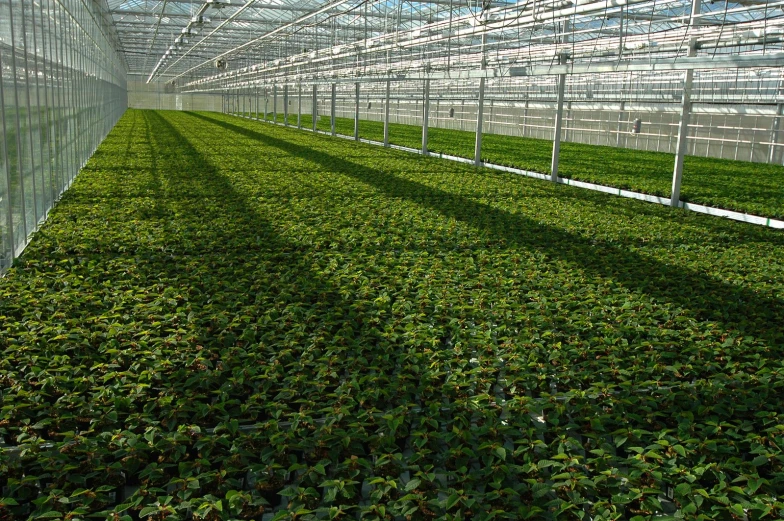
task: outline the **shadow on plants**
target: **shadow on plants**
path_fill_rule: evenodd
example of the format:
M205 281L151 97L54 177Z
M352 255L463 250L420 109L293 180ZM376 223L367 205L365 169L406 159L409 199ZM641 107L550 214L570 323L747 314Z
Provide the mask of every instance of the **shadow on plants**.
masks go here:
M691 311L695 318L722 323L726 330L762 339L774 346L784 346L784 333L779 326L784 320L784 301L773 296L765 296L743 286L726 283L684 267L664 263L610 243L603 243L538 222L518 214L513 214L475 200L393 175L374 168L341 159L312 147L300 145L211 116L189 112L196 119L210 123L316 163L329 166L333 170L370 185L392 197L404 198L437 211L441 214L464 222L504 240L511 245L541 252L550 257L571 263L588 273L616 281L631 290L645 293L658 300L669 302Z
M48 289L57 312L46 320L69 334L47 338L48 349L82 364L65 374L50 375L38 368L48 388L33 379L20 385L37 396L34 404L15 388L4 395L3 429L54 443L16 465L13 476L52 476L53 487L71 493L77 486L101 488L104 497L117 487L124 496L125 486L155 488L181 499L241 489L249 467L257 466L272 478L256 481L256 491L268 500L276 498L287 482L280 476L305 450L326 447L324 454L338 459L363 453L363 445L336 443L318 430L293 430L291 436L278 433L240 436L239 421L277 423L277 418L298 414L307 423L309 404L332 408L335 416L355 413L354 404L337 393L338 379L319 373L321 361L310 346L310 365L301 358L308 345L288 318L307 310L313 318L306 327L319 333L327 345L349 320L350 300L311 270L302 257L302 247L284 240L215 167L167 119L155 112L144 112L146 193L150 208L136 208L141 200L131 199L131 226L114 216L102 193L78 189L72 200L78 213L83 203L104 207L113 221L77 226L67 220L60 227L60 250L41 239L22 261L35 262L37 254L56 266L61 291ZM4 307L0 314L20 325L40 300L29 306ZM82 227L96 226L101 233L87 241L68 242ZM26 485L9 487L8 496L27 502ZM119 466L128 478L109 484L107 474ZM140 494L127 509L145 512ZM88 371L104 374L94 386ZM396 364L392 358L383 370L392 373ZM62 431L70 448L65 452ZM116 158L123 164L132 156ZM204 430L217 427L208 437ZM58 394L49 397L49 386Z
M140 515L184 519L189 508L194 516L259 519L263 502L289 496L291 505L362 509L385 506L378 518L475 512L487 504L518 519L554 508L614 502L631 510L654 510L662 481L675 486L675 496L685 503L692 492L685 473L704 468L699 483L717 503L727 497L713 490L743 474L754 496L778 494L776 456L756 438L777 420L776 366L765 374L711 372L709 380L657 389L608 374L594 373L599 383L586 388L567 380L538 380L538 370L574 377L575 352L528 344L524 333L510 332L505 342L473 333L491 322L487 308L471 307L448 279L443 290L458 299L457 306L419 308L418 291L399 291L408 282L423 282L433 263L400 263L412 251L386 251L389 268L404 268L391 279L373 268L378 256L360 239L335 246L331 227L343 209L365 204L350 197L338 201L319 190L318 178L349 185L404 214L428 213L419 224L389 232L405 237L431 231L445 213L478 229L457 252L443 246L448 238L418 243L432 247L419 260L450 256L442 276L482 254L479 235L494 259L530 248L543 263L556 254L579 266L601 260L589 241L460 197L344 160L372 149L306 136L314 148L292 145L258 131L238 134L235 125L224 129L182 113L131 112L130 117L146 120L148 132L140 137L142 162L127 156L128 176L100 170L82 176L74 191L88 204L65 205L19 266L1 285L0 315L8 318L1 333L4 417L15 422L25 414L30 429L2 422L24 448L41 440L28 437L74 418L81 433L30 452L4 477L65 486L68 506L54 492L34 515L55 518L78 505L90 511L103 509L75 488L96 488L102 506L116 486L145 487L140 493L122 493ZM510 324L536 318L542 332L558 327L555 319L517 299ZM108 204L101 187L144 183L149 195ZM376 207L336 220L356 237L369 234ZM454 321L474 348L463 350L440 335L438 320ZM616 266L627 277L641 273L639 254ZM8 496L25 501L42 490L12 486ZM61 216L99 209L77 227ZM345 156L318 151L319 144L346 144ZM257 166L262 154L281 163L267 170ZM346 271L319 269L331 262L353 266ZM557 483L559 472L568 473L575 489ZM637 358L615 345L614 360ZM575 253L564 243L545 244L549 232L553 241L577 241ZM706 280L687 271L688 288ZM654 275L671 269L665 264L653 264ZM496 390L507 378L517 389ZM615 243L609 253L618 261L621 246ZM640 489L639 498L626 494L630 486ZM601 265L587 275L611 273ZM63 250L50 255L55 238ZM684 361L683 350L672 351L673 358ZM296 161L284 152L319 162ZM413 326L434 326L422 335ZM545 278L547 264L533 269ZM371 284L354 284L363 275ZM307 220L316 211L325 218Z

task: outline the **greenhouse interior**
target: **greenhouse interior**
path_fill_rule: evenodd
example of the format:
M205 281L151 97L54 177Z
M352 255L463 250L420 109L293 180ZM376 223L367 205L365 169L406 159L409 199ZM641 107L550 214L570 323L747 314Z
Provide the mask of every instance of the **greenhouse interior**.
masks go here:
M711 520L744 521L784 519L784 26L784 1L758 0L0 0L0 521L29 519L184 520Z

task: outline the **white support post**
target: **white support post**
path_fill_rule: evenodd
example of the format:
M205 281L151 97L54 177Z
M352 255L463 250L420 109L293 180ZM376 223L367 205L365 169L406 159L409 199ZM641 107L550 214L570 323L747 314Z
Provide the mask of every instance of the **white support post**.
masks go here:
M268 107L268 101L269 101L267 88L265 88L264 95L264 121L267 121Z
M559 160L561 140L561 131L563 123L563 108L565 92L566 74L559 74L558 79L557 100L556 115L554 125L553 150L551 161L551 182L558 182L558 176ZM571 25L569 21L565 20L562 26L562 41L564 44L569 42ZM568 56L562 52L559 56L559 63L565 64Z
M683 172L683 165L688 143L688 128L691 110L691 93L693 82L693 69L688 69L685 73L679 125L674 168L670 201L670 205L677 208L681 206L680 195ZM700 14L701 0L692 0L692 6L690 24L690 28L695 25L694 17ZM696 39L693 35L689 41L688 57L696 56Z
M622 124L624 120L625 110L625 100L620 102L619 110L617 126L616 135L616 147L620 148L621 144L621 136Z
M623 57L624 43L624 8L625 7L621 6L619 16L619 38L618 55L619 61Z
M422 155L428 155L428 138L429 116L429 103L430 79L426 79L424 86L423 114L422 135Z
M331 86L331 106L330 123L331 135L334 136L336 135L336 85L334 82Z
M384 125L383 136L384 134L383 142L385 147L389 147L389 129L390 107L390 96L391 84L390 80L386 80L386 88L384 110Z
M478 97L478 107L477 114L475 138L474 163L476 167L479 167L481 163L481 152L484 112L484 103L485 77L480 78ZM481 70L486 70L486 63L485 50L487 39L487 35L486 33L482 35L481 46Z
M277 85L273 83L273 122L277 124Z
M485 77L480 78L478 98L478 107L476 124L476 128L474 158L474 163L476 167L479 167L481 163L481 153L484 112L484 103Z
M255 118L258 122L259 118L259 97L258 86L257 88L256 86L254 95L255 99L255 108L256 118Z
M566 77L566 74L559 74L558 79L557 103L554 128L553 147L551 163L551 182L557 182L558 178L559 157L561 140L561 134ZM561 62L564 62L564 56L561 56Z
M524 105L523 120L523 124L522 122L523 127L522 132L523 137L526 137L528 133L528 120L529 104L529 100L526 100Z
M283 99L284 107L284 126L288 126L288 108L289 104L288 95L288 84L287 84L285 85L284 86L284 101Z
M671 206L676 207L680 207L680 193L682 181L684 157L687 151L688 131L688 127L690 116L691 103L690 98L693 81L693 70L686 70L685 75L678 132L675 161L672 184L671 201Z
M781 162L780 158L781 156L778 136L780 131L780 121L782 116L784 116L784 104L781 103L777 104L776 114L773 119L771 129L769 157L768 158L768 163L775 164L780 164Z
M302 86L301 81L298 85L298 100L297 123L297 128L300 129L302 128L301 118L302 106Z
M314 133L317 131L318 112L317 105L317 86L315 83L312 87L312 129Z
M354 126L354 138L357 142L359 139L359 133L360 99L360 84L358 81L355 85L355 103Z

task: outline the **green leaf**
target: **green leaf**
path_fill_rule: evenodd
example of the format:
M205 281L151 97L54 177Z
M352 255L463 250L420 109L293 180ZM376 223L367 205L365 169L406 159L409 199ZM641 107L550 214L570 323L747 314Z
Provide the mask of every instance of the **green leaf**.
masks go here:
M752 494L756 493L759 488L764 484L769 484L768 480L762 478L754 477L750 477L747 483L748 493Z
M414 478L409 481L406 485L404 490L407 492L410 491L417 489L417 487L421 484L421 480L416 478Z
M743 506L739 504L731 504L730 509L735 515L740 517L743 518L746 516L746 513Z

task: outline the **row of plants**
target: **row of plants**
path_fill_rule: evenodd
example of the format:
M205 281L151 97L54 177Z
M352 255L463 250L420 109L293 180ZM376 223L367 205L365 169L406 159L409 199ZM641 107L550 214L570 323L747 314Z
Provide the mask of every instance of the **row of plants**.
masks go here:
M784 166L691 156L686 156L681 200L773 218L784 218ZM674 159L674 154L567 142L561 145L559 176L666 197L670 197ZM482 161L544 173L550 173L552 141L525 137L483 134ZM428 149L432 152L473 159L475 132L430 127L428 134ZM390 123L390 143L417 149L421 148L421 126ZM383 123L379 121L360 120L360 138L383 142ZM336 118L336 130L338 134L354 136L354 121L350 118ZM330 117L322 115L316 125L319 130L327 132L331 130ZM302 114L302 127L312 129L312 116ZM289 114L289 124L296 125L296 114ZM278 113L278 122L283 123L283 115ZM246 116L255 117L255 113L245 113ZM266 119L273 121L271 112Z
M223 115L128 110L0 285L0 518L219 519L772 519L784 516L784 422L782 416L784 236L769 230L626 200L608 202L604 195Z

